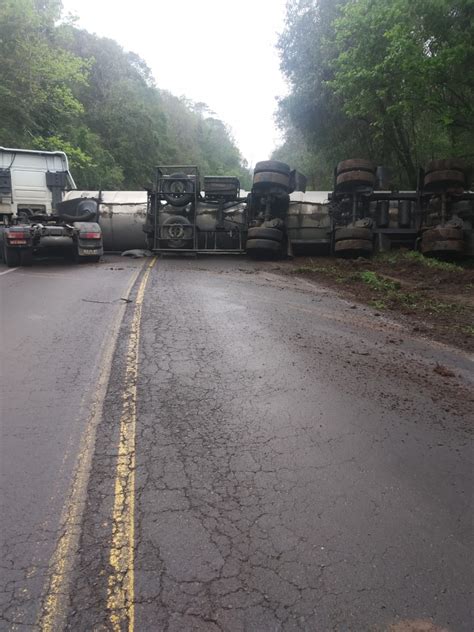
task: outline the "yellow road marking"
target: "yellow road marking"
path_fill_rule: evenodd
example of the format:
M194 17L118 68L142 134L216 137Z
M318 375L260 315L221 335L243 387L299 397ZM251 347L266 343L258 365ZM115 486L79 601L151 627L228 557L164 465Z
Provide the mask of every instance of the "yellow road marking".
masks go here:
M60 518L61 534L49 564L49 571L37 625L42 632L57 632L63 629L66 615L66 606L69 592L70 574L80 535L80 529L86 497L87 487L94 448L97 427L102 415L102 409L109 379L115 344L120 326L126 307L125 303L120 305L113 323L99 353L100 369L94 401L91 406L91 413L82 437L74 470L73 481ZM138 268L131 278L124 296L128 297L133 286L142 268Z
M126 369L120 426L120 435L116 474L112 529L112 541L109 560L112 571L108 579L108 591L107 604L112 629L117 632L122 632L126 629L130 632L134 631L134 533L135 511L135 448L137 385L141 315L144 295L149 275L156 260L155 257L150 263L142 278L137 294L127 350Z

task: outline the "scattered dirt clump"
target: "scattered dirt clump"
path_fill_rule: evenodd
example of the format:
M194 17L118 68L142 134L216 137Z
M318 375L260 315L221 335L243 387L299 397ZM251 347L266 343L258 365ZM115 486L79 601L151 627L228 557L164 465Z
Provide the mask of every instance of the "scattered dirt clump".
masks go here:
M336 289L353 300L370 305L378 312L401 317L408 327L421 335L454 345L468 351L474 351L474 268L471 261L452 263L427 258L417 252L407 251L398 251L376 256L372 259L346 260L326 257L316 258L300 258L280 264L278 274L302 275Z

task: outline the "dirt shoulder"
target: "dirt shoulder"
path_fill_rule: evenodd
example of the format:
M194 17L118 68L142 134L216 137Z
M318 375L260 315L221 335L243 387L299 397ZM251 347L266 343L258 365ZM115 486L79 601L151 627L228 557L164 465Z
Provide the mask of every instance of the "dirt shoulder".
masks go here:
M425 336L459 347L466 351L474 351L474 267L471 262L456 264L429 259L416 252L401 251L378 256L370 260L362 259L348 260L325 257L311 258L299 258L273 266L271 270L286 275L296 275L319 282L336 289L344 295L358 302L370 305L378 312L390 314L406 323L411 330Z

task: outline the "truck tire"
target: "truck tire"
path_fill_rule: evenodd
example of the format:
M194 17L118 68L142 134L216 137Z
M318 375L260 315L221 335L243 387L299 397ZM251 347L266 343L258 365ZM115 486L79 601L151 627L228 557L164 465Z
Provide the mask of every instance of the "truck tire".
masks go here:
M160 231L161 239L165 241L168 248L181 249L188 247L192 244L193 234L193 227L191 223L186 217L176 215L178 216L169 217L161 226Z
M425 175L433 172L440 171L452 170L459 171L465 174L466 168L466 164L460 159L441 159L429 161L425 167Z
M290 181L290 177L289 175L276 172L259 172L254 174L253 183L253 187L265 188L275 186L281 187L286 191L290 190L289 189Z
M247 239L246 248L247 251L260 251L273 252L275 253L281 250L281 243L272 240L266 239L252 239L248 240Z
M424 179L424 188L429 191L441 191L447 188L453 187L465 189L466 185L466 177L463 171L453 170L446 170L442 171L433 171L426 175Z
M446 239L438 241L426 242L422 239L420 247L421 252L426 256L430 257L430 256L442 258L449 258L458 256L464 254L465 246L463 240L452 240Z
M248 256L253 259L261 259L274 260L280 258L282 255L282 243L268 239L256 239L252 238L247 240L246 245L246 251Z
M425 243L436 242L446 240L463 240L463 230L458 228L447 226L442 227L441 226L429 229L422 233L422 242Z
M5 238L3 249L3 258L4 262L9 268L18 267L21 265L20 253L19 249L14 248L6 246L6 240Z
M370 257L373 252L373 244L371 240L351 239L346 239L335 243L334 250L336 256L349 258L362 257Z
M337 228L335 231L335 242L348 239L353 240L367 240L372 241L373 234L371 230L367 228L361 227L345 227L341 228Z
M376 165L370 161L365 159L348 159L338 163L336 170L337 175L348 172L355 171L364 171L375 174L376 172Z
M185 173L179 172L170 175L168 179L162 181L162 193L164 198L170 205L180 207L185 206L193 200L194 196L194 186L192 182Z
M340 191L350 191L362 186L363 187L373 187L375 183L375 174L368 171L360 170L351 170L337 175L336 182L336 188Z
M263 239L272 240L280 243L283 239L283 232L275 228L256 227L249 229L247 235L247 239Z
M98 263L100 260L101 256L99 255L86 255L82 256L77 253L74 257L74 262L78 264Z
M269 172L278 173L290 176L291 170L288 164L278 161L272 160L267 161L261 161L256 163L254 170L254 174L265 172Z
M20 252L20 258L21 266L30 267L33 265L33 250L31 249L22 249Z

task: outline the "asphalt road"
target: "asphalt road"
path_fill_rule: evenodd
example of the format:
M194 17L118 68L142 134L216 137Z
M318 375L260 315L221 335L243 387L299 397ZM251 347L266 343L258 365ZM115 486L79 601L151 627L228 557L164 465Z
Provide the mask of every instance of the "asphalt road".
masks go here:
M414 337L405 326L342 299L333 292L303 280L279 276L277 266L222 259L165 259L143 269L124 308L114 301L125 295L137 261L118 271L116 264L17 271L0 277L4 315L5 420L2 432L2 472L5 488L2 532L8 553L2 621L5 629L252 632L391 630L395 632L441 630L459 632L473 629L470 593L472 586L472 364L463 352ZM113 357L109 357L120 308L124 311Z
M60 517L71 490L73 470L76 466L82 438L89 423L96 392L109 331L124 310L123 298L143 262L107 256L102 264L77 266L52 261L39 263L32 268L9 269L0 264L1 333L1 417L0 456L1 487L0 536L2 546L0 587L1 629L30 629L37 619L42 594L48 575L48 567L61 532Z

